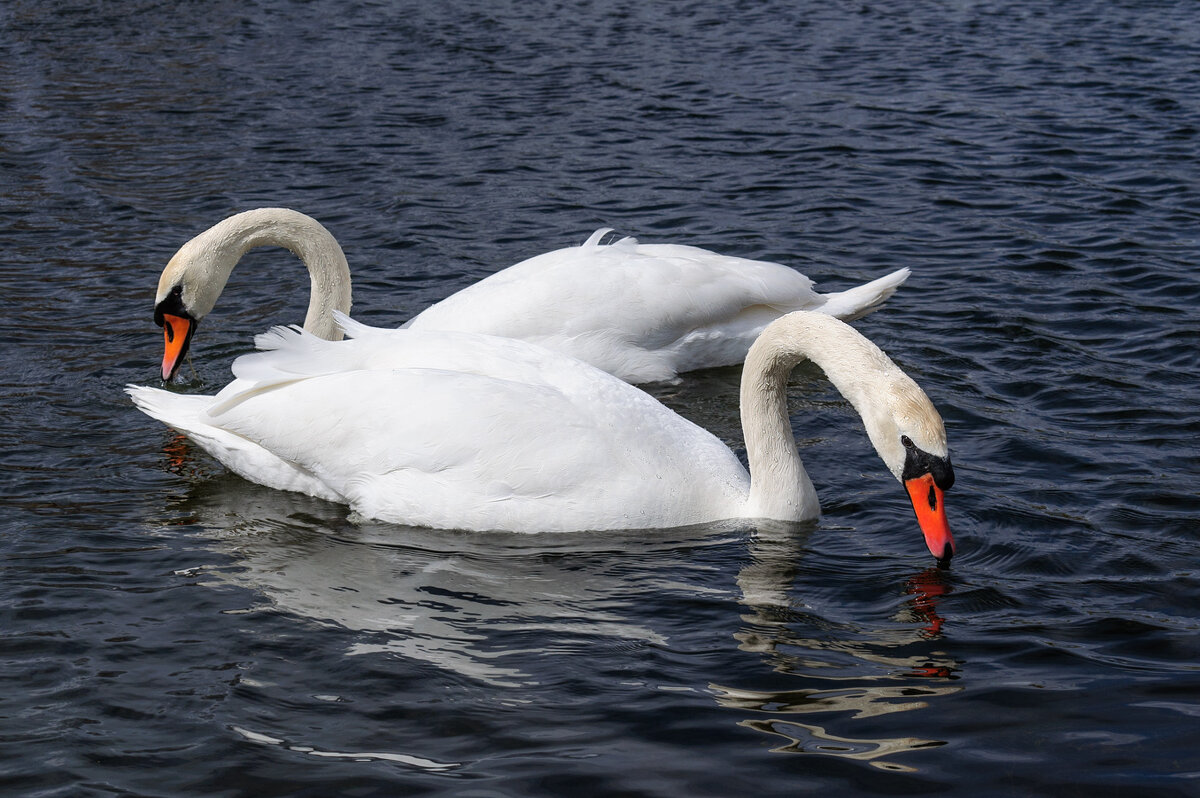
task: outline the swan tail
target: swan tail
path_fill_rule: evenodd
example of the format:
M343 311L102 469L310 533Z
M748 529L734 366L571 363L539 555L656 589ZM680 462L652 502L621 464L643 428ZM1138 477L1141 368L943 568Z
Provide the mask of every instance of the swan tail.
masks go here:
M845 321L852 321L863 317L878 309L910 275L910 269L902 268L885 276L848 290L825 295L825 301L821 306L813 309Z
M252 384L258 387L311 375L313 369L319 365L326 370L332 370L337 367L329 361L335 359L329 353L331 342L305 331L298 325L272 327L268 332L257 335L254 340L258 352L240 356L234 360L230 370L238 380L228 385L218 395L218 399L226 399L235 385L239 391L246 388L238 382Z
M294 339L303 335L302 328L298 325L283 325L271 327L267 332L258 334L254 338L255 349L262 351L269 351L284 348L292 344Z
M177 394L156 388L128 385L125 390L139 410L182 434L231 471L251 481L277 489L295 491L332 501L344 501L340 495L307 470L280 457L241 435L214 425L208 411L213 396Z
M212 400L212 396L179 394L160 389L143 386L128 385L124 389L138 409L147 415L187 435L209 425L201 420L207 405Z
M151 387L128 385L125 390L140 411L184 435L211 453L229 445L229 439L234 438L231 434L213 426L206 411L213 397L204 395L185 395Z
M341 311L334 311L334 320L348 338L364 338L382 334L391 334L394 330L368 325L353 319Z
M237 379L253 385L258 389L285 382L362 366L355 358L360 354L361 348L323 339L295 325L275 327L255 337L256 353L240 356L234 360L231 370ZM371 326L355 321L340 311L333 311L335 322L350 340L390 334L396 331ZM218 399L226 398L234 382L218 395ZM239 385L237 390L244 390L246 385Z

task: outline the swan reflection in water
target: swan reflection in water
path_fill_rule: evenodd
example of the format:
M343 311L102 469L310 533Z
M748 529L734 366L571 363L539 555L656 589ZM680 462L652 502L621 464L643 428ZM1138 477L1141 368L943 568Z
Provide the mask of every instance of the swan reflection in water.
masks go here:
M664 535L660 543L639 543L635 533L537 536L429 530L347 519L343 507L292 493L270 490L224 474L196 480L186 498L174 509L184 514L176 523L202 525L202 536L219 552L233 558L233 565L205 568L208 577L251 590L280 612L359 633L347 654L385 653L400 656L498 687L536 687L539 678L517 664L529 653L527 648L508 648L512 641L537 636L547 650L563 652L580 646L579 639L621 640L623 644L666 644L663 635L631 618L624 563L610 553L635 546L640 556L671 555L679 543ZM191 444L178 437L168 449L174 463L185 463L177 455Z
M913 575L888 601L890 616L885 624L863 624L861 608L839 606L863 574L818 573L803 559L814 524L761 523L749 536L745 525L659 532L649 541L645 532L542 536L443 532L348 520L342 507L295 494L263 488L228 475L211 476L197 468L183 437L168 445L169 468L193 483L177 510L235 564L206 569L212 577L253 591L281 613L356 632L347 654L390 654L501 688L501 696L537 687L544 675L528 671L531 638L542 656L579 652L589 646L671 648L671 623L637 603L648 595L661 605L702 596L744 608L735 638L737 648L770 666L753 672L773 686L712 684L694 687L737 715L736 724L783 740L773 751L845 757L890 770L910 769L885 757L944 744L940 741L906 736L860 740L844 733L854 720L925 709L933 699L956 692L960 663L930 645L942 638L944 623L937 604L952 588L945 572L935 567ZM736 550L743 563L733 584L723 585L702 551L720 547ZM813 716L832 717L834 725L816 725Z
M927 708L932 699L961 691L961 687L948 683L956 678L962 665L944 652L928 649L927 642L941 638L944 621L938 610L938 601L952 590L947 571L934 566L908 578L903 592L909 597L892 617L893 624L882 628L862 628L859 621L838 621L836 609L797 606L794 587L805 545L805 532L793 526L761 524L750 542L752 561L737 575L743 604L750 611L740 617L747 623L736 635L741 650L761 655L774 671L801 678L806 686L798 689L764 690L710 684L721 706L753 713L739 724L784 740L773 752L834 756L865 761L883 770L912 771L910 767L882 757L944 745L944 741L911 737L862 739L836 735L822 726L800 720L815 715L839 715L854 720Z

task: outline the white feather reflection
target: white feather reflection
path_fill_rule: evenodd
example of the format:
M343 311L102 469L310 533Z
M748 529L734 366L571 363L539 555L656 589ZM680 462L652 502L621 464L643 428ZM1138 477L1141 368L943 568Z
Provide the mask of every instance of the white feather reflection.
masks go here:
M868 739L840 736L821 726L800 721L798 717L829 713L854 720L928 709L931 700L961 691L961 687L951 684L962 664L942 652L928 650L928 641L939 638L944 621L937 611L938 599L950 590L938 568L926 570L908 580L906 607L894 615L887 627L863 629L860 622L837 623L835 611L814 610L797 601L795 588L807 536L801 527L763 524L751 541L751 562L738 574L746 625L736 635L741 650L762 656L775 672L797 678L805 687L769 690L710 684L710 688L720 706L753 715L738 722L741 726L786 739L774 752L832 756L869 761L872 766L889 770L912 770L881 757L944 745L943 741L908 736ZM906 654L901 650L916 648L921 652ZM806 596L817 592L809 587Z
M537 685L536 678L516 663L528 657L528 640L537 639L539 652L570 653L599 639L622 645L666 645L664 635L638 622L630 609L639 590L679 591L671 576L626 567L658 552L670 560L681 547L713 545L731 538L717 529L670 533L647 543L642 532L539 536L447 532L346 521L343 509L298 495L264 489L230 476L198 480L178 509L184 513L181 523L201 523L205 540L235 561L232 566L205 569L212 578L250 589L280 612L360 632L348 654L388 653L435 665L451 672L497 686L511 687Z
M536 641L537 657L578 653L582 640L670 648L670 623L659 624L633 604L650 595L663 602L703 595L743 610L734 637L738 651L763 661L751 684L707 684L706 693L735 716L733 723L782 740L771 751L850 758L884 769L908 769L890 759L896 755L942 745L943 741L900 734L859 738L847 732L864 719L926 711L937 698L957 693L962 663L937 648L945 624L937 606L950 586L936 568L913 575L895 595L880 598L874 584L864 591L872 607L843 606L858 574L821 573L827 558L805 557L814 525L763 524L747 539L745 528L677 530L648 543L646 533L536 536L444 532L347 521L341 507L251 485L236 478L207 476L196 481L180 506L181 522L202 524L204 538L234 562L207 570L213 577L251 590L279 612L356 632L347 654L392 654L498 687L537 687L539 676L528 671L531 641ZM745 563L725 590L719 578L706 581L690 554L702 547L731 545ZM671 567L655 569L655 556ZM776 673L765 687L759 679Z
M382 761L431 772L441 772L454 770L463 767L462 763L440 762L412 755L392 752L346 752L321 750L310 746L291 743L286 740L246 729L235 725L229 728L246 740L260 745L275 746L294 752L325 759L340 759L354 761Z

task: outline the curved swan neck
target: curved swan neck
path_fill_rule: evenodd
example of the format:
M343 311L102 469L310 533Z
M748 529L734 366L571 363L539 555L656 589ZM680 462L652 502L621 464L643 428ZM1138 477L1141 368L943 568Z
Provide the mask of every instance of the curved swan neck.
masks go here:
M776 321L764 329L750 350L744 364L740 392L741 418L751 480L751 487L745 516L799 521L818 517L820 513L819 501L799 455L791 428L787 404L786 385L791 371L806 356L781 334Z
M923 392L880 349L848 325L826 314L800 311L786 315L767 326L751 348L744 365L741 392L742 421L751 475L750 515L803 521L820 515L817 497L800 459L790 425L786 400L786 383L793 368L806 357L822 368L831 382L857 410L876 450L899 480L905 456L899 439L906 432L930 442L929 451L945 456L945 435L941 420Z
M302 260L310 273L311 285L310 300L304 324L305 329L325 339L338 340L342 334L334 319L334 310L349 313L351 302L351 279L345 255L332 234L313 218L286 208L261 208L237 214L224 220L185 244L168 263L159 282L159 302L176 285L182 285L184 306L198 320L210 311L224 288L233 269L247 251L256 247L273 245L286 248Z

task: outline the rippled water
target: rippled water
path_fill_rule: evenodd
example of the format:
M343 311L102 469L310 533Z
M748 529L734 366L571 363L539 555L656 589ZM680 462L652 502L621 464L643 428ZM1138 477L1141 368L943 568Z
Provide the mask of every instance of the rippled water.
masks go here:
M11 2L0 8L0 363L2 376L0 572L0 793L35 796L283 795L654 796L947 794L1185 796L1200 790L1200 652L1197 412L1200 22L1190 1L713 3ZM925 386L946 419L959 480L948 500L960 552L951 570L933 569L901 492L872 452L851 409L812 367L792 379L793 420L826 512L820 523L797 529L727 527L558 537L450 534L349 521L341 507L246 484L131 407L120 387L154 381L162 341L150 313L158 271L181 242L230 213L259 205L288 205L320 218L340 239L355 273L356 317L390 325L498 268L610 226L648 241L681 241L793 265L832 291L907 265L915 274L884 309L857 324ZM251 253L197 339L187 391L219 388L256 331L302 316L308 281L285 251ZM651 391L737 446L737 369L703 372Z

